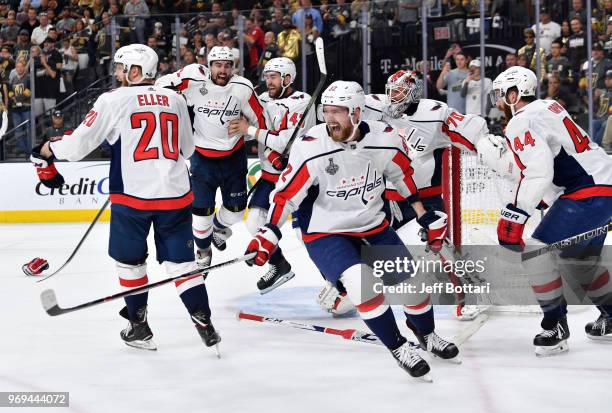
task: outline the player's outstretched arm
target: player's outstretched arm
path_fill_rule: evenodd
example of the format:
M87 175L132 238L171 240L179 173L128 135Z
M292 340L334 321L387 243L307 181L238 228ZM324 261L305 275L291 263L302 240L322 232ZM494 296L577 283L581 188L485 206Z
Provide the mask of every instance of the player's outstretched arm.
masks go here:
M50 142L49 148L55 157L60 160L77 161L81 160L96 148L108 137L112 136L112 132L118 120L117 111L108 101L108 94L103 94L98 98L93 107L86 115L82 123L73 131L71 135L66 135Z
M527 221L541 201L552 183L554 162L552 153L545 138L535 130L529 127L529 122L518 122L514 121L506 132L508 146L512 153L521 172L521 177L517 183L514 202L508 204L502 209L497 231L500 244L515 249L520 249L524 248L523 236L524 228Z

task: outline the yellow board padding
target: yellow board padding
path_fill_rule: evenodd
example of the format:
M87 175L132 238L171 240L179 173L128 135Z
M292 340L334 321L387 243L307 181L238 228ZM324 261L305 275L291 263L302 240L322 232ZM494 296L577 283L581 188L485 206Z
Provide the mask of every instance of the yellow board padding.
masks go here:
M0 211L0 223L6 224L17 223L51 223L74 222L91 222L99 211L99 209L85 209L81 210L38 210L16 211ZM110 210L105 210L101 216L100 221L110 221Z
M0 224L29 223L57 223L80 222L92 222L99 210L97 209L87 209L85 210L39 210L17 211L0 211ZM106 209L99 220L107 223L110 219L110 209ZM248 207L243 217L245 219L248 212ZM289 220L292 218L289 215Z

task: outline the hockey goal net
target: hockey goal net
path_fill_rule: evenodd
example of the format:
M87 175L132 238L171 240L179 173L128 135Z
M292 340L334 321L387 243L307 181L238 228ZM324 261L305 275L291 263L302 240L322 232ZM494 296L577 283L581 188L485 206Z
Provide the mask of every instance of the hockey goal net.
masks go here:
M449 238L457 250L461 251L461 246L474 245L497 245L497 225L500 215L501 208L513 198L515 184L493 172L485 165L481 164L475 154L454 147L446 150L443 159L443 175L442 180L444 201L449 221ZM511 288L517 292L529 294L531 289L526 274L520 274L520 270L513 268ZM539 313L539 307L529 305L496 306L495 311L515 313ZM524 236L529 237L541 219L538 213L528 220ZM479 233L478 240L474 235L475 228Z

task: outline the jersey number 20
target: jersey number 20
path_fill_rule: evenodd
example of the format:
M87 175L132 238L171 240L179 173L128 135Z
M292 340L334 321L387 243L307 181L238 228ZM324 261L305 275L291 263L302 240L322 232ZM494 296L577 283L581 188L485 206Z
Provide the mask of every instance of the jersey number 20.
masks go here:
M152 112L139 112L131 115L130 121L132 129L144 129L133 155L135 162L152 159L159 159L159 147L149 147L150 142L154 134L157 129L158 123L156 115ZM165 158L177 161L179 156L178 141L178 115L174 113L161 112L159 115L159 128L161 136L161 143L163 155Z

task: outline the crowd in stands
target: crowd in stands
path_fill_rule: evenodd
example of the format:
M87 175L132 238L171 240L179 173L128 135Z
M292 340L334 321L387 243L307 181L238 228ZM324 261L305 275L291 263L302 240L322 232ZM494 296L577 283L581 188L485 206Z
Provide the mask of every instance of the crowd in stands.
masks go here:
M298 62L302 54L311 52L317 37L332 39L355 31L367 10L371 29L418 27L422 0L363 1L356 0L289 0L0 0L0 74L1 90L0 109L9 111L11 128L29 119L32 109L37 116L49 112L61 100L95 81L109 77L112 50L126 44L137 42L149 45L160 55L159 74L163 75L191 63L206 63L207 52L215 45L224 45L233 49L236 67L243 66L245 75L261 88L262 71L267 60L281 55ZM524 43L515 53L509 53L499 71L514 65L522 65L535 71L539 55L541 88L541 96L558 100L577 117L586 114L587 92L585 64L587 56L586 13L583 0L541 1L545 7L540 12L540 48L536 52L535 41L534 8L531 0L486 0L487 34L511 22L524 28ZM459 46L477 30L473 21L479 17L479 0L430 0L432 20L439 16L448 26L448 43L452 43L444 59L440 74L434 70L427 82L431 97L443 99L460 111L480 113L480 61L471 57ZM612 147L612 137L608 137L607 126L612 92L612 63L607 57L612 47L612 0L593 0L593 66L595 118L594 139ZM35 85L30 85L30 66L35 68ZM180 30L175 30L175 13L180 13ZM239 50L239 33L244 41L244 53ZM490 89L491 79L486 77L484 89ZM27 152L27 140L23 139L22 151ZM35 100L31 102L32 86L35 86Z
M523 45L514 53L507 53L505 61L492 75L496 75L507 68L519 65L530 69L540 76L540 98L557 100L569 111L584 128L588 129L588 47L586 29L587 14L582 0L574 0L567 2L541 2L558 6L562 3L567 3L568 9L565 14L559 12L559 7L552 8L543 7L540 11L539 38L539 49L536 49L536 24L523 28ZM592 13L592 92L594 112L593 133L592 139L612 152L612 120L609 116L612 109L612 60L608 59L612 46L612 0L594 1ZM458 44L452 44L444 57L441 72L436 82L434 91L451 105L462 112L482 114L480 103L480 60L471 58ZM461 5L474 2L443 0L448 6L447 11L461 9L461 19L469 15L469 8ZM490 78L485 78L485 94L490 91L492 83ZM487 106L484 114L491 116L495 110ZM496 12L490 12L490 16L496 16ZM487 2L493 7L496 2Z

